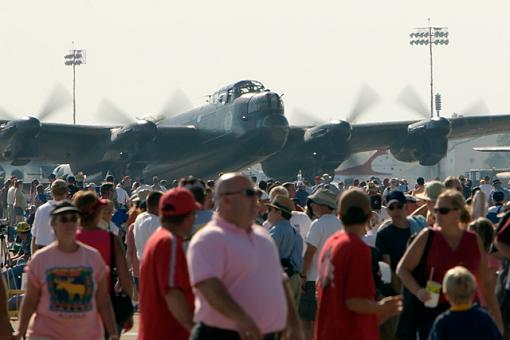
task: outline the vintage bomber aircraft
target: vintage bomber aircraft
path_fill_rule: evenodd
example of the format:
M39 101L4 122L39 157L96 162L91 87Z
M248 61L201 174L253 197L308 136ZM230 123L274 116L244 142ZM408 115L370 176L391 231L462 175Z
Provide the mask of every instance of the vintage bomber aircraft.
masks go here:
M460 139L506 132L510 130L510 115L496 115L494 116L474 116L449 118L437 117L416 121L352 124L346 121L334 121L302 128L290 127L289 133L286 144L282 150L262 162L262 167L267 176L282 179L294 179L300 169L307 178L322 173L333 174L335 169L352 154L358 152L388 148L392 154L397 160L405 162L418 162L422 165L429 166L437 164L447 154L448 139Z
M350 154L386 148L400 161L417 162L423 165L435 165L446 155L448 139L465 138L504 132L510 130L510 115L457 117L453 118L436 117L417 121L367 123L357 124L346 121L333 121L306 127L289 126L284 114L283 101L277 93L267 90L260 82L245 80L224 87L213 94L207 104L162 121L141 120L122 126L95 126L41 123L39 119L31 117L6 121L0 128L0 159L15 164L25 164L33 159L57 163L69 163L74 171L81 170L89 173L112 171L118 174L130 174L135 177L147 177L157 175L167 178L176 178L191 174L202 177L214 176L221 171L238 170L261 161L264 170L269 177L292 180L301 169L307 177L326 172L331 174Z
M81 170L89 174L110 171L119 175L128 173L136 177L159 175L171 178L192 174L207 176L223 171L238 170L263 160L283 147L288 134L288 122L284 115L283 103L279 95L264 88L260 82L249 81L240 81L225 87L213 94L207 104L158 123L150 120L138 120L124 126L99 126L44 123L35 117L27 117L5 121L0 127L0 161L7 161L14 165L23 165L34 159L57 163L69 163L74 172Z

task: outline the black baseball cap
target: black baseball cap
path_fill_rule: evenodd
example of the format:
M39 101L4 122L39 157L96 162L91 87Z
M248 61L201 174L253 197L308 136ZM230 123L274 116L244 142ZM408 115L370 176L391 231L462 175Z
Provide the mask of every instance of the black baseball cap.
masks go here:
M407 203L407 200L405 196L401 191L396 190L389 193L386 199L388 208L391 204L395 203L399 203L402 204L402 205Z

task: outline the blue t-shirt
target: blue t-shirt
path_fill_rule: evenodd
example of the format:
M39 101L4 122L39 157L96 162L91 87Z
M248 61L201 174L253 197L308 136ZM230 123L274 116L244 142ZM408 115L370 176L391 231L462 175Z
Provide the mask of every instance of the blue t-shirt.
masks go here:
M469 310L461 311L447 311L439 315L436 319L429 334L428 340L455 340L459 339L466 340L502 340L503 338L491 316L477 304L472 306Z

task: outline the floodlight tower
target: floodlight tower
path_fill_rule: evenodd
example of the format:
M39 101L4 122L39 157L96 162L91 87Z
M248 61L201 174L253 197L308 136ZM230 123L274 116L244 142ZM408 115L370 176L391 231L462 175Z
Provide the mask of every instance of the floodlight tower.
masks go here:
M429 45L430 69L430 110L431 118L435 117L434 116L434 109L433 74L433 60L432 45L448 45L449 41L448 36L449 36L448 27L432 27L430 24L430 17L428 20L428 27L424 27L416 28L414 32L410 33L410 44L414 46L415 45ZM438 113L439 116L439 110Z
M75 101L76 83L75 70L76 66L83 65L81 64L86 64L86 50L78 49L74 49L74 40L72 43L72 49L67 52L69 53L64 56L65 60L65 66L72 66L73 72L73 124L76 124L76 99Z

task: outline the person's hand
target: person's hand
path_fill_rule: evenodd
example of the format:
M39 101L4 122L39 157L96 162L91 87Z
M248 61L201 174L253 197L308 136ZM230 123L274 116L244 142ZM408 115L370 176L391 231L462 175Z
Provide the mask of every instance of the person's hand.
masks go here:
M418 299L422 302L425 303L432 298L430 294L426 289L422 288L420 288L415 294Z
M246 315L242 315L235 321L237 330L242 340L261 340L262 336L261 332L255 323L250 317Z
M134 323L133 318L134 317L130 317L129 319L124 322L123 326L123 330L126 332L133 328Z
M300 274L301 288L301 292L303 293L305 292L305 288L307 280L306 279L306 275L304 275Z
M382 323L392 316L397 315L401 312L403 307L402 300L402 295L392 296L381 299L378 304L382 307L378 314L379 322Z

